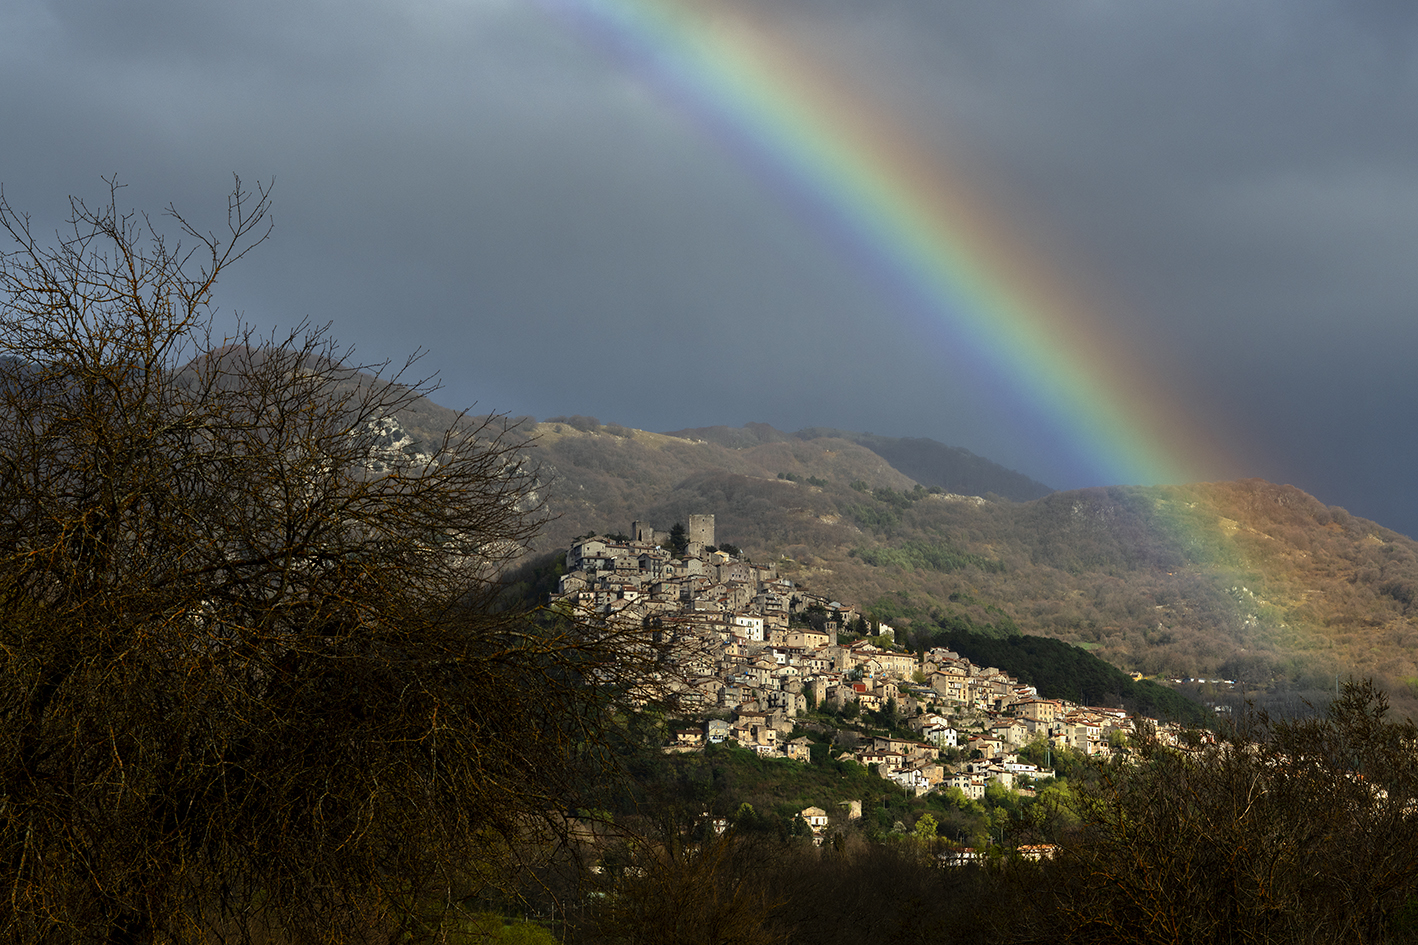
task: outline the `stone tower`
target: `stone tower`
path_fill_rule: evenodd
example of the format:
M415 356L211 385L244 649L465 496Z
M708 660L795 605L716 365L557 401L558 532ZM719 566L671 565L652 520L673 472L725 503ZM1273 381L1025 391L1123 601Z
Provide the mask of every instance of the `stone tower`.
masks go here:
M715 523L713 514L690 514L687 530L688 548L688 556L698 556L703 554L705 547L715 545Z
M715 545L715 516L711 514L690 514L688 525L688 541L697 542L704 546Z

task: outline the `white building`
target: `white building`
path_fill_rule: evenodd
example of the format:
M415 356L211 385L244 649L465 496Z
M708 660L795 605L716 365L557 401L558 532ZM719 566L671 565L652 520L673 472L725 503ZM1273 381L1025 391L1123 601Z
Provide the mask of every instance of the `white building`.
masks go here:
M735 615L732 619L734 629L733 632L753 642L764 642L764 618L760 616L742 615Z

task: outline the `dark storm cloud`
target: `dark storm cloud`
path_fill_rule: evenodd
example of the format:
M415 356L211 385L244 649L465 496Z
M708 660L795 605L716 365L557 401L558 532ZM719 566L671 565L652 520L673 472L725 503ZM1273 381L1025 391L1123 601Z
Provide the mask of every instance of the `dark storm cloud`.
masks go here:
M261 326L325 320L372 361L426 347L425 366L444 375L446 401L538 414L583 413L650 429L763 420L788 429L817 424L932 437L967 447L1063 488L1092 483L1089 466L1039 426L1007 424L1000 381L955 358L940 333L898 310L796 212L635 76L521 0L409 3L256 3L236 5L25 0L0 9L0 177L9 201L52 230L70 193L101 196L100 174L119 174L127 204L153 210L171 201L206 225L216 225L230 173L276 181L276 236L220 288L219 300ZM1418 533L1418 502L1406 487L1418 458L1418 386L1408 379L1418 331L1417 17L1412 3L1216 2L1146 4L1083 0L942 3L930 0L764 0L761 9L964 166L980 168L979 187L1026 213L1038 245L1126 300L1126 326L1158 373L1174 378L1201 415L1232 431L1246 473L1292 483L1408 533Z
M1103 2L938 4L885 0L869 15L865 4L836 3L837 29L872 37L874 51L847 44L850 62L868 82L904 90L915 115L948 147L960 142L1022 201L1046 218L1061 253L1075 253L1132 302L1133 330L1153 342L1152 356L1191 380L1198 405L1233 422L1254 474L1291 482L1409 532L1418 531L1418 506L1410 495L1408 471L1418 459L1410 434L1418 417L1418 385L1406 382L1418 333L1418 123L1410 120L1418 101L1418 19L1411 4L1251 3L1132 4Z

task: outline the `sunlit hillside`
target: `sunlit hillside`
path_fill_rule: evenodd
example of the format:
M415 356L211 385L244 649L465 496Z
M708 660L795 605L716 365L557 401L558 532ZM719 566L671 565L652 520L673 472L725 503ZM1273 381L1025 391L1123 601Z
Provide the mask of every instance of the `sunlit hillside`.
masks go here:
M667 436L574 419L531 427L556 519L546 528L538 550L551 552L577 534L626 532L636 518L665 529L695 512L716 514L719 540L740 546L752 557L778 559L785 574L814 590L860 604L906 631L943 624L1042 634L1077 643L1124 669L1163 676L1235 679L1230 691L1263 699L1267 692L1332 690L1336 675L1375 675L1392 687L1401 703L1418 672L1415 662L1418 543L1294 489L1257 480L1169 487L1115 487L1056 493L1025 502L962 495L937 486L927 488L848 435L801 438L762 428Z
M519 426L541 471L550 515L534 550L543 555L564 547L577 535L625 533L636 519L665 529L697 512L716 515L718 540L738 545L756 559L776 558L786 576L816 591L861 605L905 631L946 625L1041 634L1076 643L1125 670L1168 677L1235 680L1228 693L1261 701L1278 692L1322 695L1350 674L1380 678L1405 710L1418 709L1418 543L1295 489L1259 480L1166 487L1113 487L1054 493L1022 502L1002 497L1044 487L987 460L928 441L898 440L828 429L787 434L762 424L653 434L578 416ZM413 439L442 416L443 409L426 401L404 421ZM915 463L908 476L872 446Z

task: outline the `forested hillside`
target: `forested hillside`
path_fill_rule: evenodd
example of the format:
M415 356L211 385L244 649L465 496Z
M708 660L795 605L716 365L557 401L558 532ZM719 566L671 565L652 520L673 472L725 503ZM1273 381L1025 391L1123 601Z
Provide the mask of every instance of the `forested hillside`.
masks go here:
M1235 702L1297 691L1319 698L1350 674L1381 679L1403 711L1418 709L1418 543L1289 486L1257 480L1161 487L1112 487L1053 493L1024 502L928 483L907 474L867 445L902 451L920 442L817 429L790 435L761 424L653 434L579 416L521 426L532 442L552 518L533 549L542 554L565 546L575 534L624 532L637 519L664 529L694 513L715 513L720 537L758 558L777 558L785 575L813 590L862 605L906 631L932 632L942 624L998 634L1021 632L1077 643L1123 670L1168 677L1235 680ZM425 403L409 430L435 424L441 408ZM993 466L997 483L1018 474Z
M859 434L827 429L810 429L797 432L798 437L808 439L824 436L845 438L869 449L886 459L898 470L927 487L935 486L950 492L984 496L991 494L1017 501L1040 498L1055 490L1022 474L1004 468L963 448L948 446L927 438L896 438L864 433Z
M1234 679L1237 700L1281 692L1332 692L1336 677L1374 675L1392 689L1397 706L1410 710L1409 685L1418 678L1413 649L1418 640L1418 543L1288 486L1254 480L1169 487L1109 487L1051 494L1025 502L965 495L914 480L860 442L844 436L795 436L766 428L713 428L670 436L574 418L530 426L555 519L537 547L550 552L578 534L624 532L637 518L665 528L699 511L716 514L719 539L741 546L753 558L778 558L783 574L813 590L860 604L907 633L955 625L998 635L1021 632L1077 643L1122 669L1160 676Z

